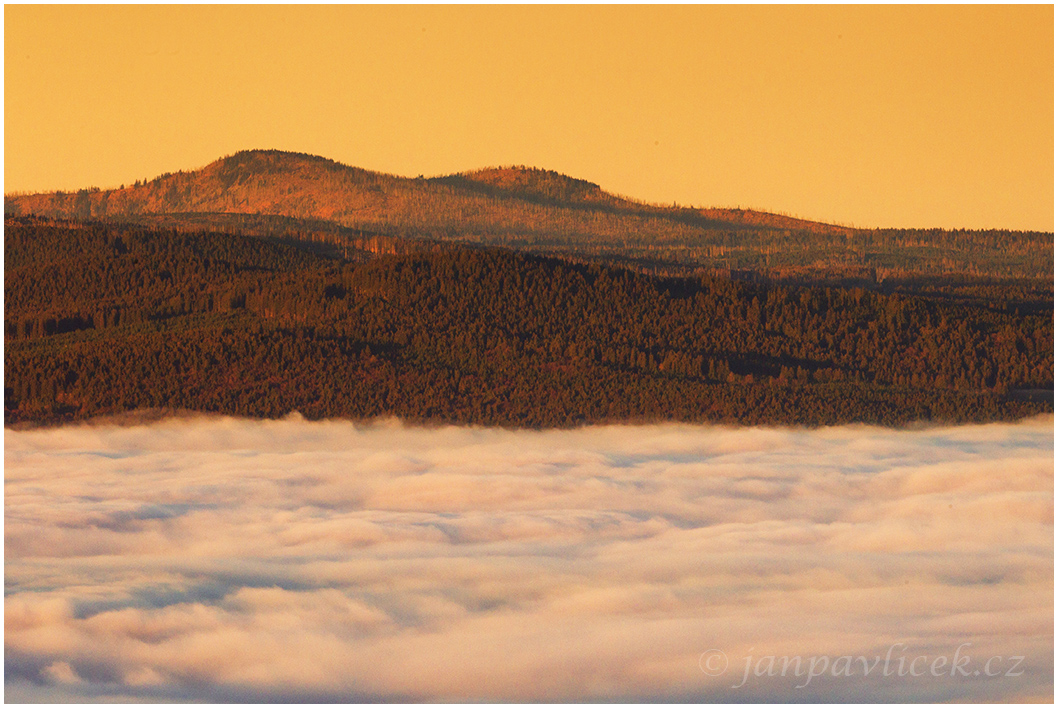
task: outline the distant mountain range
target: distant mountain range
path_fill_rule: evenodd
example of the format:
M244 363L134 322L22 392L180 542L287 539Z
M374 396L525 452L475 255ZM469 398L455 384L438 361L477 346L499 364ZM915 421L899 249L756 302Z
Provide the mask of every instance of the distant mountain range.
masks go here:
M297 237L309 232L336 232L340 228L410 239L456 240L626 266L658 274L749 273L771 278L861 280L870 285L886 278L958 273L994 277L1050 277L1053 261L1053 234L1036 232L855 229L752 210L692 208L646 204L605 192L597 184L547 170L522 167L493 168L433 178L406 178L350 167L322 157L271 150L250 150L225 157L198 170L165 174L149 181L111 190L92 189L5 197L5 215L142 223L173 228L226 228L246 221L240 215L255 215L257 224L274 236ZM283 217L266 226L260 217Z

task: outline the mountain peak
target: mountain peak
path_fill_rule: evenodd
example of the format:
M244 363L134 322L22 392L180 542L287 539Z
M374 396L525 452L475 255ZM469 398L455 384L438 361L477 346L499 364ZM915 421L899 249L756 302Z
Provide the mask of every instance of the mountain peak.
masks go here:
M543 185L551 185L560 186L565 189L598 190L600 185L584 180L571 177L553 170L518 165L520 166L492 167L460 173L465 178L474 181L499 187L516 188L531 188Z
M271 149L251 149L240 151L220 159L205 168L205 171L225 173L235 172L265 174L296 169L344 169L355 170L327 158L311 154Z
M555 171L520 165L518 166L492 167L436 178L440 182L491 194L557 202L596 202L606 195L597 184L565 175Z

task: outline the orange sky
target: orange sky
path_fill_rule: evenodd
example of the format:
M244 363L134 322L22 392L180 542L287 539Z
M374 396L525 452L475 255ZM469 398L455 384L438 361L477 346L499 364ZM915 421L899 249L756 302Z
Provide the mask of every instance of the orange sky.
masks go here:
M604 189L645 200L689 205L755 207L860 226L989 227L1053 230L1053 6L519 6L5 6L5 192L107 187L201 165L244 148L277 148L318 154L356 166L404 175L434 175L493 165L523 164L549 168L599 183Z

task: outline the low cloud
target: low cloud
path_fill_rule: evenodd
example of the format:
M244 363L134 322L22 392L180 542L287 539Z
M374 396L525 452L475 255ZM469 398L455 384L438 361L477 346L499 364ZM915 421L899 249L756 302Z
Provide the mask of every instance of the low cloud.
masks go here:
M5 433L5 688L8 701L210 700L227 701L485 700L816 701L1050 700L1053 695L1053 420L906 431L855 426L816 430L736 429L682 425L604 427L538 432L290 420L263 422L226 419L170 420L143 426L88 426ZM827 658L828 671L816 677L768 674L768 658ZM835 672L828 668L841 657L887 657L894 672ZM945 662L945 672L914 676L894 670L918 657ZM728 669L718 674L701 669L706 651L722 651ZM950 671L956 653L971 657L970 674Z

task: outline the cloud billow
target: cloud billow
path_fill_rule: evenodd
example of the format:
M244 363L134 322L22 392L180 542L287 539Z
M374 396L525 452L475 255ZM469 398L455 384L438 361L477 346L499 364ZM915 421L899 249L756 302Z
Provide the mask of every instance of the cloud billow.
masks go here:
M1008 424L900 431L859 426L811 430L685 426L615 426L540 432L450 427L423 430L388 421L367 425L201 418L132 426L80 426L5 433L5 689L10 701L177 700L238 701L610 701L903 701L1049 699L1053 694L1053 426L1051 418ZM840 657L886 657L945 659L944 673L834 673L830 667ZM812 678L767 674L767 658L826 658L829 671ZM1001 676L949 672L958 647L978 669L991 657L1002 658ZM729 664L718 676L702 670L703 653L716 649Z

